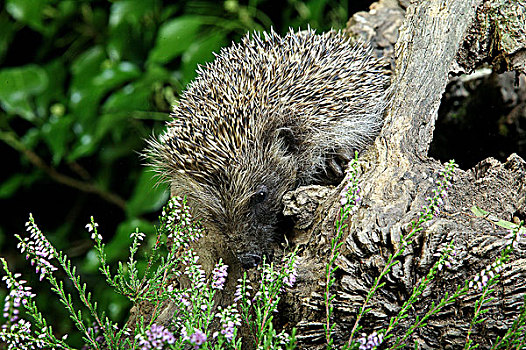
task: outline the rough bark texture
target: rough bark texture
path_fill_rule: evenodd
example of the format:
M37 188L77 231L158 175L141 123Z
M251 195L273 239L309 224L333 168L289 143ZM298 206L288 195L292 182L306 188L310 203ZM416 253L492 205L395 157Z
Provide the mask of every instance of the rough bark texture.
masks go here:
M483 64L493 64L500 70L525 71L526 53L525 17L526 9L524 0L493 1L473 0L432 0L418 2L383 0L372 5L370 13L357 13L349 22L347 32L373 43L379 55L392 57L394 71L391 90L392 102L388 109L383 130L373 145L360 159L360 185L363 197L360 209L350 218L340 257L336 262L339 268L332 292L336 295L332 323L336 325L334 336L337 345L347 341L358 310L374 280L386 263L389 255L399 247L400 239L435 187L430 179L436 180L443 165L427 156L442 95L451 74L471 71ZM445 291L454 291L456 286L472 278L495 259L507 244L506 231L493 224L489 218L483 219L471 214L470 207L476 205L503 220L516 221L526 219L526 162L516 155L511 155L505 164L489 158L470 170L457 170L442 213L425 228L385 279L386 285L375 295L369 306L372 310L362 320L363 332L369 333L387 326L390 318L397 314L416 282L425 276L435 261L438 247L454 239L458 254L455 269L441 272L411 310L407 319L394 331L395 335L403 334L411 320L427 311L432 302L440 299ZM325 283L325 269L339 209L339 198L343 184L337 188L313 186L302 187L285 197L285 214L296 218L297 225L290 238L293 245L298 246L298 284L284 296L281 319L288 327L297 327L300 349L324 348L325 305L323 299ZM519 244L498 285L484 323L476 327L472 338L484 348L511 324L526 293L526 250ZM428 326L416 332L409 342L418 341L420 348L458 348L463 346L473 313L473 306L480 293L473 291L429 320ZM137 309L133 315L146 313Z
M510 9L525 8L523 2L484 2L476 0L427 1L408 6L402 27L391 26L389 20L398 23L403 9L394 1L386 0L374 5L369 13L358 13L350 20L348 32L376 43L378 53L389 55L394 42L395 67L392 85L392 99L383 130L373 146L362 157L360 181L363 196L362 207L350 220L341 255L337 262L339 270L333 292L336 296L333 322L336 326L335 343L346 341L354 324L357 312L374 280L385 265L389 255L398 248L401 234L406 234L410 222L415 219L434 186L430 179L436 179L442 165L427 156L440 101L452 69L471 71L483 63L495 63L499 69L522 69L524 61L520 62L526 46L524 32L526 22L520 18L525 12L514 12ZM470 210L474 204L505 220L515 221L526 218L526 163L516 155L511 155L504 165L494 159L487 159L471 170L457 170L442 214L428 225L385 279L387 283L369 304L372 311L360 322L366 333L386 327L391 317L396 315L416 284L434 264L438 247L454 239L459 254L456 269L442 272L415 305L408 318L393 332L397 335L404 334L411 320L427 311L431 303L440 299L445 291L454 292L457 286L472 278L497 257L509 241L503 237L508 233L486 219L475 217ZM340 187L331 191L316 207L317 193L313 187L301 188L285 198L286 213L301 212L301 229L297 228L293 242L299 246L299 283L286 299L285 314L290 322L298 327L299 338L303 348L323 348L325 309L324 300L325 270L338 212ZM476 328L472 338L484 348L511 325L526 292L526 252L523 245L519 244L496 289L496 299L490 304L486 322ZM479 292L473 291L429 320L429 326L417 332L408 344L418 341L420 348L463 347ZM511 39L502 32L497 36L494 28L512 28ZM313 219L309 220L305 206L307 202ZM515 44L503 45L502 37ZM492 50L500 48L499 55ZM505 20L502 13L510 15Z

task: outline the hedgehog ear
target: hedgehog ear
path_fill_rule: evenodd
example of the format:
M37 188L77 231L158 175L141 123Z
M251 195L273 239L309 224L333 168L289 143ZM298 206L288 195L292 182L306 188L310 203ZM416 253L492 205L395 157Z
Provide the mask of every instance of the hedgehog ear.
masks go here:
M295 137L292 129L284 127L277 130L277 136L282 142L284 150L288 153L293 153L297 151L297 145L296 141L297 141Z

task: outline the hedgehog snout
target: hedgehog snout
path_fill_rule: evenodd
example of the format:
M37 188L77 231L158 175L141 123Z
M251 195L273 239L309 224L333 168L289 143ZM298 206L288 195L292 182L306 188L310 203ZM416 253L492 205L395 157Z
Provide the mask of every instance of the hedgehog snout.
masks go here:
M241 253L243 254L238 254L238 258L243 268L248 270L249 269L256 267L260 264L262 260L262 256L260 254L250 253Z

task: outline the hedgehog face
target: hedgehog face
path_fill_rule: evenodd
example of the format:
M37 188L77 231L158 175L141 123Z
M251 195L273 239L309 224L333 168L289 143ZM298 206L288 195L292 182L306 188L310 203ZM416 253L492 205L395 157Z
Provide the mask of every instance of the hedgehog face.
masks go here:
M281 201L284 193L294 188L296 175L290 158L280 150L270 149L250 149L251 156L244 155L242 159L251 159L251 162L241 163L225 170L218 179L218 183L208 189L216 195L216 206L207 208L208 223L214 227L225 241L233 254L237 257L244 268L250 268L256 266L262 260L263 256L271 257L274 245L284 233L276 231L282 218L282 208Z

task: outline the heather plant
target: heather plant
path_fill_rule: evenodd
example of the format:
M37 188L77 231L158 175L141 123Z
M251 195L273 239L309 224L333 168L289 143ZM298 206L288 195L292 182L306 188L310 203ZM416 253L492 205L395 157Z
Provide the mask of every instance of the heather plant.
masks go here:
M160 218L160 226L146 266L142 269L138 268L136 257L145 235L137 230L131 234L130 254L127 261L118 263L117 271L113 274L108 264L103 238L93 217L86 227L94 243L100 262L100 270L107 282L116 292L125 296L133 303L148 302L153 306L150 320L139 317L135 322L122 325L110 320L103 311L99 311L97 305L69 259L63 252L56 250L36 224L32 214L26 224L29 236L16 236L19 241L18 247L34 267L41 281L46 280L69 314L75 326L82 335L86 347L90 349L182 349L190 347L197 349L241 349L242 340L237 334L243 320L254 333L255 344L275 349L283 345L290 349L295 347L294 333L290 336L273 328L272 322L281 294L286 287L292 287L295 280L295 253L290 254L283 259L283 267L278 269L272 264L263 263L259 268L262 278L256 294L250 295L250 286L245 274L238 289L243 291L244 298L236 298L235 303L226 307L216 306L214 297L217 291L223 289L229 267L220 260L208 278L199 264L199 258L190 246L203 235L203 228L193 220L185 199L173 198L164 209ZM67 337L58 338L44 316L40 312L31 289L19 274L14 274L9 270L6 260L1 259L5 274L3 278L9 291L5 299L3 316L5 320L0 329L0 339L7 349L74 349L67 342ZM170 325L157 324L161 303L169 299L180 305ZM188 288L177 287L172 281L182 276L190 282ZM69 291L68 284L73 286L75 293ZM217 319L218 331L212 326Z
M398 323L402 319L406 317L406 312L416 300L436 273L439 267L447 261L451 249L447 248L425 278L414 289L412 294L402 307L398 315L392 318L387 329L378 333L375 331L369 335L363 333L361 338L356 342L354 338L356 334L361 328L360 322L366 312L370 311L368 304L377 291L386 284L381 280L391 271L392 267L399 262L398 258L402 255L407 247L413 242L415 235L423 229L423 224L433 219L439 212L439 207L443 204L443 200L447 195L446 189L450 186L450 180L457 165L451 160L446 166L445 170L440 173L440 177L437 183L437 188L432 190L433 196L426 198L427 204L423 206L416 219L412 222L406 235L401 234L400 243L396 250L389 256L386 264L380 273L375 279L362 305L359 310L348 340L344 348L348 348L373 349L382 344L385 339L389 338L390 332ZM350 185L348 188L349 195L357 191L357 181L353 179L355 175L351 175ZM337 222L337 233L339 226L345 225L341 220ZM326 347L331 348L332 344L328 342ZM351 170L349 174L354 174L355 170ZM356 169L356 164L350 167Z
M441 245L435 255L437 260L425 276L416 283L411 294L402 306L397 315L393 316L384 329L376 330L369 334L363 333L359 340L354 339L356 332L362 328L360 322L364 314L370 311L368 304L378 290L386 284L382 280L398 262L397 258L401 256L407 247L414 242L417 234L423 230L423 224L431 220L438 215L450 185L450 181L456 167L455 161L450 161L440 173L436 184L436 188L432 190L433 196L426 198L427 204L423 206L417 217L411 224L406 235L401 235L399 247L390 255L386 264L374 282L359 310L348 340L342 349L375 349L393 337L392 331L399 325L400 321L408 317L408 312L433 280L444 268L454 270L457 252L453 240ZM480 292L480 297L475 301L474 314L467 333L464 350L478 348L470 337L474 326L484 320L481 316L489 310L483 308L494 299L491 294L499 280L501 271L509 259L517 240L526 234L521 225L500 221L496 224L509 230L509 242L496 260L473 277L457 287L454 293L446 292L438 303L432 302L428 311L422 316L417 315L404 334L393 339L387 348L392 349L400 349L408 346L407 341L416 329L425 327L429 318L437 314L445 307L471 292ZM326 283L325 296L326 318L325 329L327 350L333 348L332 332L335 326L329 324L333 309L331 303L335 296L330 296L330 289L336 280L332 276L337 268L334 264L339 254L342 243L342 231L348 226L345 222L357 209L360 201L357 174L358 163L356 158L350 162L346 178L347 184L342 192L341 201L340 217L336 222L336 233L331 242L331 251L326 270ZM510 348L521 349L525 344L526 322L524 304L512 326L502 338L499 336L491 349ZM473 211L478 216L487 215L487 213L474 206Z
M282 294L288 288L292 288L296 280L296 252L286 255L279 264L264 262L257 268L258 283L251 283L245 273L238 283L232 305L217 305L215 299L217 291L223 290L228 274L228 266L220 260L208 277L191 245L203 235L203 228L193 218L184 198L172 198L163 210L153 245L149 248L146 266L138 266L137 257L146 236L138 230L132 232L128 260L118 263L115 273L108 262L104 240L93 217L86 227L93 241L100 264L99 270L115 292L123 295L135 304L147 302L152 306L150 318L139 317L125 325L114 322L101 310L76 271L71 261L63 252L56 249L38 227L32 215L26 224L28 236L17 236L20 251L34 268L39 280L48 282L83 338L86 349L242 349L247 343L257 349L296 349L295 328L290 334L274 328L274 320ZM402 334L395 337L393 331L405 319L409 319L409 312L435 278L441 273L456 269L458 253L453 240L441 244L434 255L437 259L426 275L416 283L411 294L385 327L357 337L364 314L370 310L369 303L377 291L385 285L383 279L391 270L405 250L423 229L423 224L437 216L446 196L456 164L450 161L441 173L430 196L415 220L410 224L397 249L390 256L386 265L375 280L358 313L348 340L341 349L405 348L415 331L426 326L428 319L442 311L445 307L468 295L477 295L472 319L466 335L464 350L477 348L472 338L474 327L483 321L488 306L495 299L492 295L515 246L526 233L522 225L501 221L496 224L509 230L507 245L493 263L485 267L456 287L454 293L445 292L438 302L432 302L427 310L416 316ZM3 308L3 322L0 328L0 338L5 349L75 349L68 342L68 336L59 337L40 311L31 288L21 275L10 271L4 258L0 258L5 274L2 278L8 289ZM358 161L356 157L350 163L341 197L341 206L327 264L324 296L326 313L325 326L326 349L334 348L332 315L333 311L331 289L335 282L336 263L343 243L343 234L350 216L358 209L361 199L358 184ZM503 336L495 339L492 349L520 349L525 346L526 310L524 304L512 325ZM169 325L157 323L163 302L170 300L180 306ZM173 281L182 278L190 285L185 289ZM472 212L480 216L488 214L475 207ZM247 338L241 338L240 327L246 328Z
M295 348L295 329L290 335L283 331L277 332L273 327L273 315L277 312L277 308L280 300L280 294L286 287L293 287L296 279L296 267L295 254L294 252L282 260L282 267L277 270L273 263L269 264L264 261L262 265L258 269L261 275L261 279L258 290L254 293L245 272L237 288L234 301L241 303L241 318L249 326L250 332L254 337L253 339L255 348L260 349L277 349L284 348L291 349Z
M335 281L334 273L337 269L335 263L340 253L340 250L343 243L342 237L347 227L347 220L358 208L361 199L359 196L360 190L358 186L358 154L356 151L354 159L351 160L348 166L348 171L343 181L345 184L340 197L340 215L336 222L335 236L331 240L331 247L325 275L326 276L324 296L326 319L324 325L326 344L329 349L333 346L332 334L334 329L334 324L331 325L331 319L333 312L332 302L335 298L329 292Z

